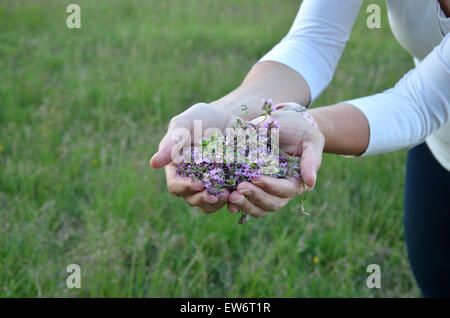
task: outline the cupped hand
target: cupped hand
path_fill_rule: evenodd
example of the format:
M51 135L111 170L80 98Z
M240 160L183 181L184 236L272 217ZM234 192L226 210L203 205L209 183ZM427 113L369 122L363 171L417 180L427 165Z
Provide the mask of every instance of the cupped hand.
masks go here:
M236 191L233 191L229 196L228 210L232 213L241 211L254 217L260 217L264 215L268 212L273 212L278 210L285 206L292 198L306 190L312 189L316 183L317 173L320 167L324 145L324 137L320 130L312 125L299 114L293 111L278 110L271 113L271 118L278 120L281 127L280 131L279 142L280 149L289 154L301 157L300 168L302 181L296 178L286 179L278 179L266 176L262 176L251 182L244 182L239 185ZM274 106L275 110L288 106L296 106L296 103L282 103ZM256 122L260 122L265 119L261 117L254 120Z
M283 207L297 195L304 191L304 187L301 181L297 178L283 179L278 179L267 176L261 176L249 182L243 182L238 185L237 190L232 192L229 196L228 210L233 214L240 211L257 218L264 216L267 212L275 212Z
M172 150L178 142L179 129L186 129L189 133L191 137L184 142L192 144L194 136L194 121L201 121L202 130L202 134L208 129L218 129L222 131L233 124L237 117L230 114L218 107L203 103L199 103L194 105L182 113L172 118L169 124L168 130L166 134L160 142L158 152L154 154L150 161L150 165L154 168L160 168L165 167L167 186L170 193L184 199L188 205L197 207L205 213L211 213L217 211L225 205L228 199L229 193L226 189L217 197L209 196L200 181L193 181L188 177L183 177L176 174L177 167L172 158Z
M167 186L170 193L178 197L182 197L183 199L188 205L199 208L203 212L209 214L215 212L223 207L226 203L228 199L229 193L225 188L219 196L212 196L207 193L201 181L191 181L191 178L187 177L183 177L176 174L177 165L171 163L165 167Z

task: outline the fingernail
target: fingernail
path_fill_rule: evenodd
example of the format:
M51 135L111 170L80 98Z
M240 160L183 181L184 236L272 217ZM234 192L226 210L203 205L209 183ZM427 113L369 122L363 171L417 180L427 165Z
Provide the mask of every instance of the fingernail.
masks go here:
M315 185L317 177L317 172L315 171L313 175L313 187Z
M245 198L240 198L240 199L232 201L231 202L231 203L239 205L243 203L244 199Z
M244 194L250 192L250 190L248 189L244 189L237 191L242 194Z
M261 180L259 178L255 178L250 181L254 184L261 184Z

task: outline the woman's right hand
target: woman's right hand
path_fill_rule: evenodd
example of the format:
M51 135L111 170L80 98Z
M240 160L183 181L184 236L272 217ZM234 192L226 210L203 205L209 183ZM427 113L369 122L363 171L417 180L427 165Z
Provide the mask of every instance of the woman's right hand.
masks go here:
M192 143L194 135L194 121L201 121L202 129L202 134L209 128L217 129L224 131L226 127L231 127L237 117L225 111L221 107L203 103L198 103L187 109L187 110L171 119L169 125L167 133L160 142L158 151L154 154L150 161L150 165L154 168L165 168L167 186L170 193L178 197L182 197L188 205L197 207L205 213L212 213L223 207L227 203L229 192L225 190L219 197L209 196L203 186L203 183L199 181L192 182L190 178L176 175L177 167L173 160L171 153L173 148L178 143L179 129L185 129L189 132L190 138L185 143Z

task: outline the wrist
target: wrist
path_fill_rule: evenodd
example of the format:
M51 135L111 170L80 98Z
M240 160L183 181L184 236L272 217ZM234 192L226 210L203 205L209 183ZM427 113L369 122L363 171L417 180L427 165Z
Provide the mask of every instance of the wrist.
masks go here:
M333 134L333 123L330 119L323 115L323 114L320 107L313 109L309 110L310 115L314 118L314 120L316 123L319 130L323 135L325 138L325 143L327 139L327 136L329 136Z
M301 117L314 127L318 129L318 125L315 120L311 113L308 111L307 107L306 107L295 102L289 102L285 103L281 103L276 105L274 105L274 107L276 111L280 110L289 111L294 111L298 113Z
M365 152L368 146L370 135L370 128L367 119L364 114L351 104L343 103L335 105L319 107L311 111L321 131L325 138L325 152L338 154L351 155L360 155Z
M242 97L232 97L226 96L222 98L214 101L210 103L211 106L216 107L220 109L224 112L230 115L239 117L243 119L250 120L257 118L261 113L261 98L255 103L256 98ZM245 104L246 109L242 109Z
M234 116L234 108L235 108L230 102L226 101L222 98L217 100L216 100L209 103L211 106L218 108L223 111L227 113L233 113Z

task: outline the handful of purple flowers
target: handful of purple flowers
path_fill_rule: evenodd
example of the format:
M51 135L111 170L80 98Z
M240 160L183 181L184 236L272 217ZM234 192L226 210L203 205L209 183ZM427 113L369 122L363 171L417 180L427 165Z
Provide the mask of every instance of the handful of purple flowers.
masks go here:
M209 194L215 196L225 189L231 192L242 182L251 182L253 178L263 175L271 176L277 178L301 178L300 169L300 158L286 154L279 148L278 141L280 125L277 120L268 118L274 110L272 100L262 100L262 112L263 120L257 123L237 119L233 127L227 129L225 137L221 132L216 132L193 147L190 160L184 160L177 169L177 174L182 176L201 181ZM239 223L243 224L248 220L249 216L242 213ZM248 111L246 106L242 104L241 108L244 112ZM301 214L307 214L301 205Z

